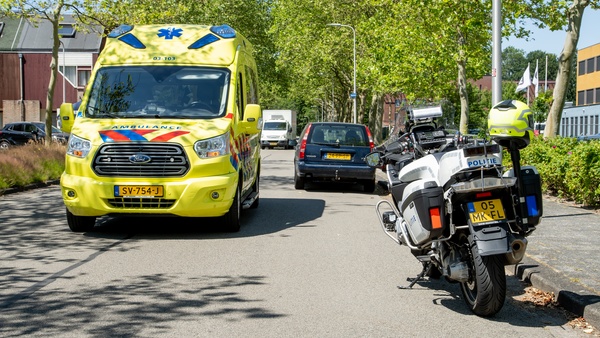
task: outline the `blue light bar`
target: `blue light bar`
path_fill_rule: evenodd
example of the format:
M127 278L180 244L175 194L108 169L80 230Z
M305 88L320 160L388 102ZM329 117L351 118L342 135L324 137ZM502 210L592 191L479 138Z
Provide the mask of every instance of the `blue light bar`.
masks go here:
M189 46L188 49L199 49L211 43L218 41L219 39L218 37L212 34L207 34Z
M132 34L130 33L129 33L119 38L119 40L137 49L145 49L146 47L145 45Z
M225 39L234 38L236 37L236 33L234 29L227 25L222 25L218 26L214 26L210 28L210 31L214 33L220 37Z
M111 31L108 35L109 38L115 38L129 32L133 29L133 26L131 25L120 25Z

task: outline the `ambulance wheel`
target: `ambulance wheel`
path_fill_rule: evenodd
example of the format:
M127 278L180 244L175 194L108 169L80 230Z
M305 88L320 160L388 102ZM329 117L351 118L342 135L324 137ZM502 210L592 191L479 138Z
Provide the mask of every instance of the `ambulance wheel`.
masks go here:
M222 219L225 229L230 232L238 232L240 229L241 204L240 197L241 193L241 189L238 183L235 195L233 199L233 202L227 213L222 217Z
M69 228L74 232L87 232L93 230L96 221L96 217L92 216L79 216L73 215L67 208L66 212L67 216L67 220Z

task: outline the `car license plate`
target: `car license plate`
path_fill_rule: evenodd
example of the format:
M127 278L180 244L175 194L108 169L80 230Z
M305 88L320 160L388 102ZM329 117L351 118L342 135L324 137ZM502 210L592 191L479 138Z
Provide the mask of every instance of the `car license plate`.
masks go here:
M269 144L272 146L276 146L277 144L277 142L270 142Z
M115 197L161 197L164 195L164 191L163 186L144 185L140 186L131 186L128 185L124 186L114 186L114 193Z
M326 153L325 156L326 159L345 160L351 160L351 155L346 153Z
M491 199L493 200L477 201L467 203L470 219L473 224L496 221L502 220L506 218L504 212L501 200L499 199Z

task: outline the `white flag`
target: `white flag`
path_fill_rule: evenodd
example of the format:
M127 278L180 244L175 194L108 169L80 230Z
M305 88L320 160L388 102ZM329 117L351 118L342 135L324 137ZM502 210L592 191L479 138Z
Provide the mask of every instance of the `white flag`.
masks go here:
M538 74L538 64L536 60L536 67L532 82L533 85L535 85L535 94L534 98L537 98L538 94L539 85Z
M516 88L516 92L519 92L523 90L528 89L531 84L531 79L530 75L529 64L528 66L519 82L519 83Z

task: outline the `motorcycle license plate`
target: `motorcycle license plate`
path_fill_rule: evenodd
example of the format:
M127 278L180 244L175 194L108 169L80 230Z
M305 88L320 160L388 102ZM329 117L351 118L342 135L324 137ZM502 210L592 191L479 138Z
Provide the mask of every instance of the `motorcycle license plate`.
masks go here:
M476 201L467 203L469 214L470 219L473 224L504 220L506 217L503 208L502 203L500 199L491 199L493 200Z
M127 185L123 186L114 186L114 196L117 197L161 197L164 195L164 191L163 186L146 185L142 186L132 186Z
M325 155L325 159L346 160L351 160L351 155L346 153L326 153Z

